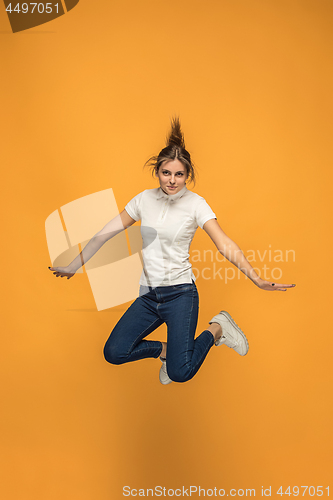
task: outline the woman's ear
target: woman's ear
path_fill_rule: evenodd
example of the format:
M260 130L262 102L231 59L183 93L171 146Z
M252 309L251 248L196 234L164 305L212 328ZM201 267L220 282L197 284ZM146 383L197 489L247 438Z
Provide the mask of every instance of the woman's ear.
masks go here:
M157 178L158 174L158 169L155 167L154 171L155 169L155 175Z

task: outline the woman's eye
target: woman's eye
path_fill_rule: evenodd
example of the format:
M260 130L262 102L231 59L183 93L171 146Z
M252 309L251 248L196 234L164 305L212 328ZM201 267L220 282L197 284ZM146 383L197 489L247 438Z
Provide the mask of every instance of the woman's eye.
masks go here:
M162 171L162 174L165 175L170 175L170 172L166 171ZM183 172L179 172L175 174L178 176L179 176L179 177L184 175L184 174Z

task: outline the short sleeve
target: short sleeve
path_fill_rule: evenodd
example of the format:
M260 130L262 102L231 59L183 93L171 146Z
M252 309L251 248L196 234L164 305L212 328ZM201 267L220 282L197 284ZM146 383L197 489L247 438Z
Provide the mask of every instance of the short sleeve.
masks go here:
M125 207L126 212L136 221L140 220L141 218L141 204L143 192L141 192L129 201Z
M196 205L195 212L195 218L198 225L203 230L203 226L208 220L213 219L217 219L217 218L215 214L204 198L200 197Z

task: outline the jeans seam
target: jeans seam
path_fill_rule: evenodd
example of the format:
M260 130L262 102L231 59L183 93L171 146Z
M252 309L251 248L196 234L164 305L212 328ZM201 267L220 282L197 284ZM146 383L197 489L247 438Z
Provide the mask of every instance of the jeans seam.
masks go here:
M200 361L202 362L196 364L200 366L199 367L196 371L195 374L197 373L206 357L209 351L214 344L214 342L211 346L207 345L205 350L204 355L203 354ZM192 371L193 373L193 368L192 366L191 375L193 378Z
M194 293L192 293L192 298L190 314L189 313L188 317L187 332L189 329L189 327L192 316L193 308L194 297ZM188 351L189 339L189 335L187 335L187 339L186 352L187 356L186 357L188 358ZM192 360L193 354L192 352L191 362L190 364L192 365ZM188 359L187 358L186 360L186 364L188 363ZM192 368L192 366L190 367Z
M148 348L140 348L136 350L136 353L139 353L144 351ZM155 341L153 342L157 342L161 344L161 353L163 348L163 347L161 342L159 341ZM157 357L158 357L161 355L159 354ZM130 354L133 352L132 350ZM151 349L150 347L149 349Z
M155 319L144 331L140 333L140 334L135 340L130 347L130 350L127 355L130 355L133 351L135 344L140 337L150 328L154 325L154 323L159 321L159 319ZM146 349L146 348L142 349L139 349L139 352ZM143 336L142 338L139 340L142 340Z

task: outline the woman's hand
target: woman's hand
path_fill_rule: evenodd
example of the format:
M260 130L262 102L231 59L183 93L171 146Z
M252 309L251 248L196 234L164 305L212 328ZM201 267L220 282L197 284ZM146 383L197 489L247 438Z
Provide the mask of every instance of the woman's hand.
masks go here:
M75 275L75 273L69 271L68 267L48 267L48 269L50 269L56 277L67 277L67 279L71 279L70 278Z
M267 281L260 279L253 282L260 288L264 290L271 291L286 291L288 287L289 288L292 288L296 286L295 284L283 284L272 282Z

